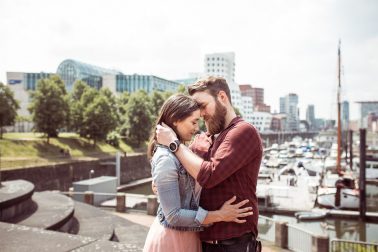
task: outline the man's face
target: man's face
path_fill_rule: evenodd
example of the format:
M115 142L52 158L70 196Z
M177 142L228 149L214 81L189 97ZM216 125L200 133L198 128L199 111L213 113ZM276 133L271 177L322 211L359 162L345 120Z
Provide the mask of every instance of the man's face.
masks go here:
M197 92L192 95L193 99L199 104L200 108L201 115L204 119L205 123L207 129L210 134L217 134L221 132L224 128L225 122L225 118L227 111L226 107L219 102L218 98L215 98L211 95L205 91Z

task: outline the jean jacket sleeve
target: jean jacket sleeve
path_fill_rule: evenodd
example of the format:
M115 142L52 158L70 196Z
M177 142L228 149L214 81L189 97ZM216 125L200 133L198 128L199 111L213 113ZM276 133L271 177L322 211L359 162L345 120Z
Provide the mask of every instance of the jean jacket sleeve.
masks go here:
M157 159L154 165L153 174L153 178L154 182L157 187L158 195L162 209L168 223L173 226L182 227L199 227L203 222L208 212L200 207L197 211L193 210L186 209L182 209L181 206L178 177L178 172L177 165L173 159L173 158L168 155L160 155Z

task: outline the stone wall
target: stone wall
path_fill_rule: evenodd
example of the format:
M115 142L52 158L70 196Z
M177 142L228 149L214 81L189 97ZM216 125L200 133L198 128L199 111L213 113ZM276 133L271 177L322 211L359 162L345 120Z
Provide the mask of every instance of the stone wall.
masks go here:
M35 191L54 190L67 191L72 186L72 182L88 179L90 175L90 171L95 170L91 177L108 176L115 176L115 158L108 158L104 159L87 161L76 161L68 163L48 166L42 166L38 167L9 170L2 171L2 181L22 179L32 182L35 186ZM151 177L150 165L148 160L146 154L137 154L121 158L121 185L136 180Z

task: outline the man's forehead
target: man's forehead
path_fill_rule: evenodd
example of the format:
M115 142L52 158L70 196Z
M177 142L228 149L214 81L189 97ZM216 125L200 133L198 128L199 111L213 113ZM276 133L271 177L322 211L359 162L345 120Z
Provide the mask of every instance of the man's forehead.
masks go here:
M194 100L198 103L202 103L209 102L212 97L210 94L204 91L200 91L202 92L197 92L192 95L194 96L192 96Z

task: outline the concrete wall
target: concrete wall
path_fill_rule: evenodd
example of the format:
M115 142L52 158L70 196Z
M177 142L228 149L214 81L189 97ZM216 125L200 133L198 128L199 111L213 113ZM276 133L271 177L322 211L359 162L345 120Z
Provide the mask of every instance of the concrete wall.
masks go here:
M32 182L35 186L35 191L53 190L68 191L69 187L72 187L72 182L88 179L92 169L94 170L94 174L92 174L92 178L102 176L115 176L115 157L98 160L88 161L77 161L69 163L47 166L9 170L2 171L2 180L5 181L10 180L23 179ZM138 154L121 158L121 185L139 179L151 177L150 164L147 158L146 154Z

